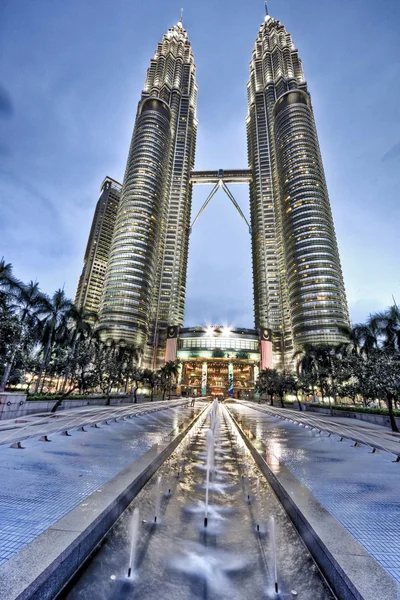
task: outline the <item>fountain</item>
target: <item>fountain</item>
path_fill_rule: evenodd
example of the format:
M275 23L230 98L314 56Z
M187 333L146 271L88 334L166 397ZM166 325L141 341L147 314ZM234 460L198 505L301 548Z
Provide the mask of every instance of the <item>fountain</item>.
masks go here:
M271 537L272 555L273 565L274 585L275 593L278 594L279 592L277 572L277 560L276 541L276 537L275 518L271 515L270 522L271 526L270 527Z
M131 541L131 547L129 563L128 574L128 578L130 578L134 569L136 553L139 529L139 509L135 508L133 512L132 518Z
M157 523L157 519L159 518L160 514L160 509L161 489L161 476L158 476L156 485L155 490L156 497L155 498L155 510L154 523Z
M95 598L125 600L135 597L145 600L165 600L179 596L186 599L203 598L223 600L242 600L251 596L273 600L297 596L319 600L333 600L322 584L318 573L309 571L310 559L291 524L283 515L274 495L263 493L267 486L238 434L226 408L214 401L204 412L187 438L183 439L172 456L137 496L133 513L127 511L121 522L107 537L109 541L98 550L65 600L91 600ZM279 584L278 577L276 530L278 526L285 559L279 566ZM150 526L140 529L139 506L141 515L150 514ZM168 478L164 486L169 496L161 508L162 476ZM128 577L126 571L129 549L126 542L126 529L130 532L130 549ZM262 541L268 527L268 547ZM176 481L176 472L180 472L180 480ZM161 517L162 508L162 526L158 527ZM267 512L271 519L266 519Z
M208 510L209 494L210 476L214 468L214 438L212 429L207 430L207 458L206 481L206 487L205 508L204 527L206 528L208 524Z

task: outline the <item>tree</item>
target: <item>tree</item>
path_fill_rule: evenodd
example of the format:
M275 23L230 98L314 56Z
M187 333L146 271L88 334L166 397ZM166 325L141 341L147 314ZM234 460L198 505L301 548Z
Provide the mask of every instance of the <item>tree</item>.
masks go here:
M137 367L133 369L132 374L132 379L134 382L134 403L137 403L137 391L139 387L140 383L144 382L144 371Z
M68 369L70 385L67 391L63 385L64 390L61 397L57 400L51 412L56 412L64 399L70 395L73 391L78 389L81 394L91 390L99 384L98 374L95 367L94 358L94 346L89 338L82 338L76 342L73 357L66 353L66 362Z
M95 313L88 311L83 307L78 308L72 305L68 311L68 323L67 330L68 344L70 348L67 366L65 372L62 390L64 393L70 374L70 369L68 365L74 361L77 344L82 340L89 339L89 344L93 333L92 324L97 320L97 316Z
M149 369L144 369L143 374L143 381L147 383L149 386L151 391L151 395L150 400L153 401L154 397L154 389L159 383L159 379L160 381L159 375L153 371Z
M276 381L275 386L276 392L279 396L282 408L284 406L284 395L289 392L296 390L296 383L293 375L285 371L277 372Z
M38 283L31 281L27 285L21 284L13 290L13 300L12 309L18 326L15 327L15 334L12 340L9 341L9 358L5 366L0 387L0 391L4 391L14 364L17 353L21 350L32 335L33 331L37 331L38 320L41 313L45 308L45 296L40 292Z
M170 361L166 362L164 366L159 370L160 382L163 392L163 401L165 398L167 388L169 392L169 399L171 398L172 382L173 377L177 378L179 370L180 361L178 359L174 361Z
M265 369L260 372L259 377L256 384L256 389L262 394L266 394L270 396L270 403L273 407L273 397L276 392L277 394L277 381L279 376L277 371L274 369Z
M315 395L315 391L320 381L320 367L318 353L314 345L309 344L305 344L302 350L297 351L294 355L295 360L297 358L296 370L298 375L304 383L307 379L307 383L311 388L313 396Z
M393 411L393 402L400 397L400 355L392 353L378 351L370 355L368 359L367 384L370 390L370 395L374 397L383 398L387 405L391 427L393 432L399 432Z
M18 279L15 278L12 271L12 267L11 263L5 263L4 257L0 261L0 301L3 302L4 298L9 299L9 294L15 292L20 287L21 283Z
M47 298L45 305L42 310L44 317L41 323L42 335L42 343L43 355L36 383L35 392L38 393L43 374L49 360L57 336L61 338L66 336L68 320L72 307L72 302L65 295L64 290L58 289L51 298Z
M370 353L379 348L379 325L377 319L371 314L366 323L357 324L352 328L350 338L356 352L368 356Z
M328 396L331 414L333 414L330 397L332 395L336 404L338 388L338 383L348 376L348 372L344 369L345 359L351 348L350 343L337 345L321 344L315 345L309 344L305 345L302 351L296 353L295 356L300 356L297 365L297 373L303 375L307 374L309 383L312 383L313 388L319 387L322 397Z

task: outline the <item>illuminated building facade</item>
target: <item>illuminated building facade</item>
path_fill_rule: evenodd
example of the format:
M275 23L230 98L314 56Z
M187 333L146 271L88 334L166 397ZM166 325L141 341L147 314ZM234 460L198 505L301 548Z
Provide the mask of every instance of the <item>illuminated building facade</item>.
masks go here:
M221 189L226 193L245 222L251 234L252 248L255 327L259 332L262 350L268 348L261 365L289 369L293 366L293 353L307 343L335 344L344 341L349 319L337 243L311 102L300 59L291 37L282 24L267 14L257 36L250 63L247 125L248 169L193 171L197 128L196 110L197 98L196 69L188 36L180 21L163 36L150 63L136 118L116 220L100 308L99 330L103 338L135 345L143 354L143 365L155 368L164 360L168 327L181 332L180 343L185 343L184 316L189 236L193 226L214 195ZM250 224L245 218L228 185L247 182L250 188ZM214 185L199 213L191 224L192 186L196 184ZM178 355L185 350L178 345Z
M88 311L98 314L102 294L115 223L121 192L121 184L106 176L101 186L101 193L96 206L85 254L83 268L79 281L74 304L79 308L84 308Z
M127 163L111 252L106 276L100 316L100 330L103 337L134 344L143 350L145 363L155 366L159 341L158 333L169 325L183 325L192 187L190 181L190 173L193 168L197 126L196 113L197 94L196 71L193 55L187 34L180 20L162 38L151 61L138 110Z
M180 390L183 395L232 397L239 398L253 397L254 393L255 383L258 377L260 357L258 334L257 330L249 329L233 329L215 326L206 328L198 327L181 329L179 334L177 356L181 362L181 372L179 378Z
M249 166L253 176L250 185L250 210L251 214L255 323L258 328L268 327L272 330L274 367L291 367L294 351L307 343L321 343L336 344L346 340L343 330L350 325L337 243L311 102L300 59L291 37L282 24L267 14L256 39L250 64L250 76L248 84L248 106L247 129Z

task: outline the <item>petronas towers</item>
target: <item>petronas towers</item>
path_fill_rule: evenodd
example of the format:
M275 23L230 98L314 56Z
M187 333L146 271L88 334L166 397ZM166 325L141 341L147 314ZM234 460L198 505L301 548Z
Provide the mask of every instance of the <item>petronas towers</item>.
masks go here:
M290 35L279 22L267 15L258 33L251 58L248 88L248 106L247 129L249 165L253 176L250 186L250 209L251 213L254 299L256 325L272 329L274 365L281 368L290 365L295 351L309 343L323 343L336 344L346 340L344 333L349 324L349 318L337 243L311 102L300 59Z
M192 190L189 176L194 164L197 125L196 112L197 97L196 70L188 36L180 21L164 35L150 64L138 111L128 158L100 311L100 329L105 337L132 343L143 350L146 362L152 364L156 361L158 347L163 345L160 335L168 325L179 325L183 324Z
M255 327L272 331L274 367L290 367L294 352L306 343L341 343L349 319L338 250L311 102L300 59L289 34L279 22L267 15L259 31L250 61L250 75L247 87L248 103L247 130L255 321ZM197 97L196 68L188 36L181 21L164 35L150 64L138 108L120 199L116 206L115 226L109 252L100 307L99 331L104 338L134 345L142 350L144 363L155 368L163 358L167 326L183 326L184 316L192 191L197 125L196 111Z

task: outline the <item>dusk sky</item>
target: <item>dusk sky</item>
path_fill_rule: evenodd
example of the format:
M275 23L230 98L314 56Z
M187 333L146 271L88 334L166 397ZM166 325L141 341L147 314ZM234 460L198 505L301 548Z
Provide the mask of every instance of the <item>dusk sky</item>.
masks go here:
M64 285L68 296L74 297L100 184L106 175L122 181L137 106L149 61L162 35L177 21L183 0L140 2L136 0L4 0L0 1L0 255L13 264L16 276L23 280L37 279L47 294ZM400 303L399 242L400 206L400 1L394 0L270 0L270 13L286 26L300 52L313 103L338 240L351 316L354 323L392 303L392 295ZM193 46L199 88L196 169L247 168L245 120L247 111L246 84L252 47L265 12L262 0L194 0L184 3L183 22ZM217 194L194 228L190 243L186 313L186 324L223 323L253 327L251 251L248 229L222 191ZM246 216L250 212L247 186L231 187ZM194 217L210 189L201 185L195 189L192 213Z

